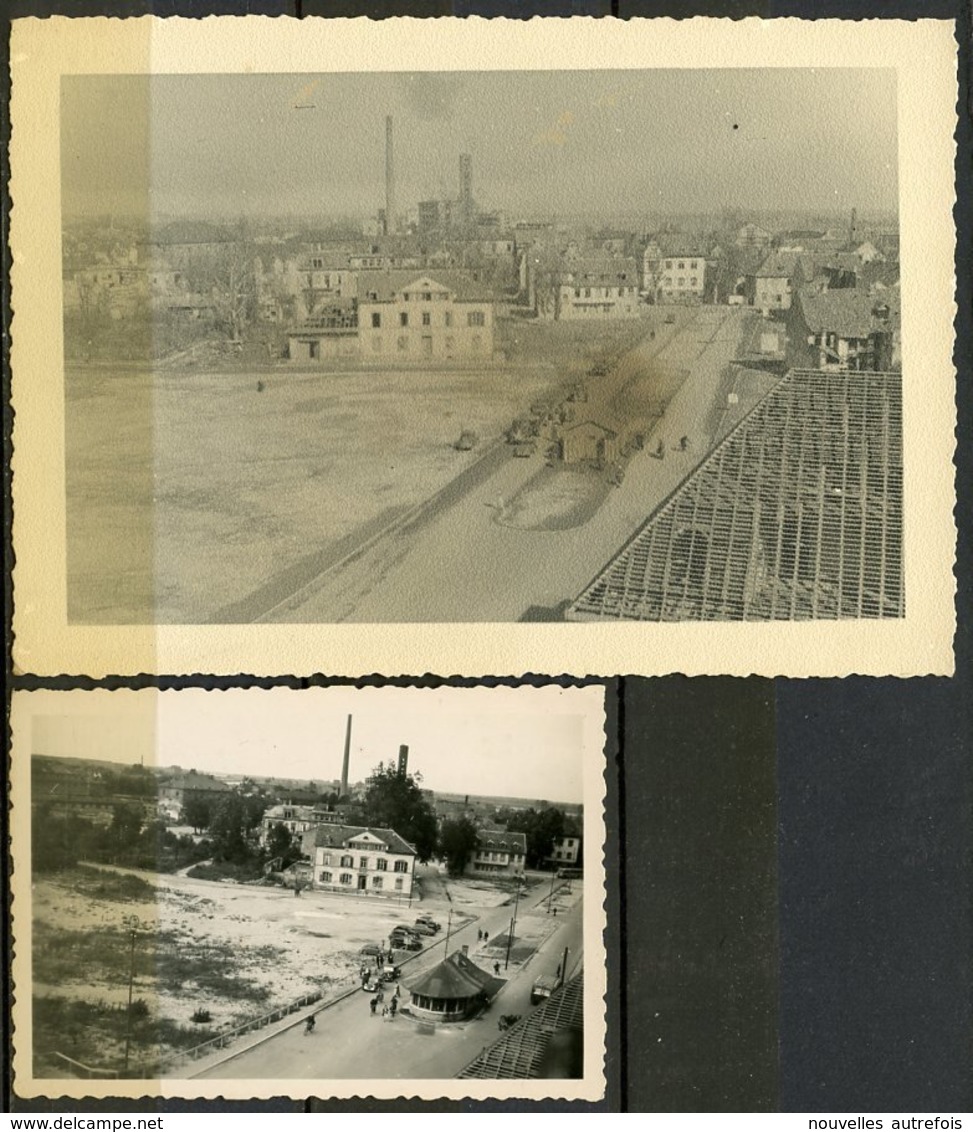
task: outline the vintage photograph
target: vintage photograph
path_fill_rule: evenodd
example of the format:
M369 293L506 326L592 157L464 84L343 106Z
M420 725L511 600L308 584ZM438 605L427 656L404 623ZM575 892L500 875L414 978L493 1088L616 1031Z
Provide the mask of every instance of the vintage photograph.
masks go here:
M598 1097L604 1091L604 688L175 691L18 693L14 713L17 772L15 807L16 1064L19 1095L141 1095L157 1088L169 1095L296 1095L299 1080L312 1095L373 1095Z
M495 21L255 22L94 21L88 41L67 22L25 21L14 80L13 170L32 169L13 189L14 382L23 505L15 507L17 660L26 671L302 671L309 656L329 673L722 672L803 675L947 671L952 664L952 194L955 45L937 21L779 21L773 29L710 19L679 25ZM31 258L28 222L52 209L48 261Z
M395 622L902 618L903 614L901 325L895 72L890 69L813 69L64 76L60 117L66 451L68 620L83 623Z

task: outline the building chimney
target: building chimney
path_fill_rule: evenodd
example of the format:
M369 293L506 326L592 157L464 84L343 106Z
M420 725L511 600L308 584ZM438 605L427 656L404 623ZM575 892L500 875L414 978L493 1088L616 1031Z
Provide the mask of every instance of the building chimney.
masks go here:
M398 758L397 771L399 777L405 777L407 770L409 749L407 745L400 745Z
M851 214L851 219L849 231L849 244L852 249L857 242L857 238L856 234L857 230L857 210L852 207Z
M339 800L348 795L348 786L352 722L352 717L349 713L347 720L346 735L345 740L341 779L339 791Z
M395 228L395 201L394 168L393 135L393 120L391 116L387 116L386 121L386 191L385 228L386 234L391 234Z

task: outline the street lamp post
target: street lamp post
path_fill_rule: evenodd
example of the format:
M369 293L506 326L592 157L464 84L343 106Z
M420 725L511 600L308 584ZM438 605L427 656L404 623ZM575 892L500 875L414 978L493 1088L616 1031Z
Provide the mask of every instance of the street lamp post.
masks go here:
M447 930L445 938L445 943L444 958L448 956L449 952L448 951L451 932L451 923L452 909L451 906L448 910L448 915Z
M515 897L515 906L508 936L504 969L506 970L509 966L509 960L519 904L520 886L519 881L518 882Z
M130 968L126 1025L126 1035L124 1057L124 1071L127 1075L129 1066L131 1039L133 996L134 982L134 965L135 947L138 931L141 925L137 917L131 916L126 918L125 923L130 935Z
M547 914L551 913L554 889L557 873L555 869L552 873L552 876L548 904Z

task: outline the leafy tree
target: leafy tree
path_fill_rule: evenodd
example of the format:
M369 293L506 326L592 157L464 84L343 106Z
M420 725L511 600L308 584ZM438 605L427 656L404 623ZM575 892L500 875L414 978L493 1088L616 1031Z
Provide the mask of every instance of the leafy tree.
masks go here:
M517 813L510 818L507 828L511 831L526 833L526 867L537 868L551 855L555 839L562 837L564 826L564 815L562 811L549 806L538 812L532 807L526 811Z
M421 792L421 774L400 774L395 763L377 766L368 782L368 787L362 807L362 824L392 829L414 846L421 862L427 861L435 854L437 843L437 825L434 810Z
M301 857L300 843L282 823L277 823L271 829L267 844L267 854L269 859L280 859L280 869L284 869Z
M476 828L467 817L445 821L440 832L438 847L439 855L445 860L450 876L461 876L477 845L478 836Z
M112 821L106 835L106 847L109 860L115 860L131 851L137 843L143 827L143 816L140 807L124 804L116 804L113 808Z
M208 827L212 817L210 801L204 796L191 796L183 804L181 816L184 823L191 826L195 832L199 833Z
M211 819L209 832L213 842L215 859L236 863L246 863L251 859L252 854L248 836L249 826L245 800L234 792L223 795L215 806Z

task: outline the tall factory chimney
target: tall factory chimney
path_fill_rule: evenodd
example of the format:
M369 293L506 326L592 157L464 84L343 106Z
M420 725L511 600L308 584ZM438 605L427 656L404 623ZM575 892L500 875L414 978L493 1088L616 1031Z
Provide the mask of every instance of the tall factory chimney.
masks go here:
M459 160L460 218L463 227L471 228L474 217L472 156L468 154L460 154Z
M395 227L395 202L393 132L393 120L391 116L387 116L386 121L386 197L385 220L386 234L391 234Z
M347 723L341 779L339 793L339 799L346 797L348 793L348 784L350 761L351 735L352 725L352 717L350 713L347 719Z
M407 770L409 749L407 745L400 745L398 758L397 771L399 777L405 777Z

